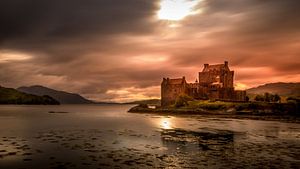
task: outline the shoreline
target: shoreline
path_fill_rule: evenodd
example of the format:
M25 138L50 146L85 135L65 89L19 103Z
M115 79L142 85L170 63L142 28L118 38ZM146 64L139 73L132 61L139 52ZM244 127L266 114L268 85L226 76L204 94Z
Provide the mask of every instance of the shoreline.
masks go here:
M294 123L300 123L300 117L296 112L292 113L288 112L278 112L278 110L275 114L272 110L248 110L238 111L230 109L216 110L193 109L189 108L158 108L154 109L142 107L139 105L133 107L128 110L128 113L147 114L161 115L165 116L192 117L190 116L197 117L220 118L246 119L253 120L279 121Z

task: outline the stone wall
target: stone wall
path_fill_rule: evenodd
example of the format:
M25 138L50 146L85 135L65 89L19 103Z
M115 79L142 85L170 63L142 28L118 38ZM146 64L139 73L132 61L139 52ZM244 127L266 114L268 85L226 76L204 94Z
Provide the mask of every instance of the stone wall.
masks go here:
M245 101L246 99L246 91L238 90L236 90L235 93L235 100L238 101Z
M170 105L175 103L177 97L181 94L188 94L187 85L184 79L183 82L179 84L172 84L171 79L165 79L165 77L161 85L161 102L162 106L165 106Z
M162 106L167 106L175 103L177 97L182 94L186 94L196 99L208 99L230 101L246 101L246 91L235 91L233 85L234 71L230 71L228 64L225 60L224 64L220 64L214 65L204 64L204 69L199 74L199 82L193 83L186 83L185 78L186 77L175 79L164 78L161 87L161 92Z

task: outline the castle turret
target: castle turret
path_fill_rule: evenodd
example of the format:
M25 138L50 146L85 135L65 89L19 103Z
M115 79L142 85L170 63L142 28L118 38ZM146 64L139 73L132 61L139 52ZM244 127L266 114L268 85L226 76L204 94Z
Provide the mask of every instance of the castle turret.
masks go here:
M199 74L198 79L195 80L195 83L187 83L185 76L181 78L174 79L164 78L165 83L162 83L161 90L161 100L162 106L168 106L174 104L176 100L176 98L182 94L186 94L196 99L209 99L231 101L245 101L246 93L245 91L235 91L233 85L234 75L234 71L230 70L228 61L225 60L223 64L214 64L212 65L208 64L204 64L204 69Z

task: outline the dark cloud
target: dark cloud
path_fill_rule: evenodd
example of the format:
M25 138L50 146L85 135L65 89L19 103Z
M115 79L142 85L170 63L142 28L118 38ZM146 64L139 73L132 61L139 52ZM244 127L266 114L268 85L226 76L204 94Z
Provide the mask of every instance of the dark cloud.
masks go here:
M131 34L142 33L152 31L151 23L146 21L150 21L153 14L157 7L155 3L145 0L128 0L126 1L120 0L65 0L61 1L57 0L52 1L48 0L3 0L0 7L1 15L0 14L1 30L0 35L2 41L7 39L24 37L35 38L47 38L54 39L69 38L81 36L91 36L95 32L103 35L117 33L133 33Z
M93 99L104 100L117 99L124 100L128 99L159 96L159 86L162 77L179 77L186 75L188 79L193 81L197 76L197 72L202 70L203 63L218 63L228 60L230 65L236 72L236 81L250 86L271 81L295 81L300 77L299 73L300 15L298 11L300 0L203 0L197 7L202 13L188 16L180 22L161 21L156 18L156 13L159 8L159 0L152 1L146 0L34 0L0 0L0 6L0 84L13 87L38 84L72 92L77 92ZM8 57L3 52L11 54L17 53L29 55L29 59L20 60L13 58L6 60L1 57ZM169 24L179 24L178 28L170 28ZM256 71L260 71L259 76Z
M300 5L300 1L286 0L288 1L274 0L255 0L251 1L245 0L209 0L198 6L198 8L203 9L201 14L193 16L187 19L184 24L190 26L183 30L180 36L186 36L187 38L194 39L197 37L197 43L194 41L178 41L181 43L180 48L175 48L171 50L174 55L180 56L176 61L176 65L192 65L196 62L202 63L205 62L220 62L220 60L229 60L232 65L249 66L270 66L276 68L282 67L282 57L291 58L290 60L286 60L284 64L289 65L294 63L297 56L299 56L295 45L300 43L300 14L297 9Z

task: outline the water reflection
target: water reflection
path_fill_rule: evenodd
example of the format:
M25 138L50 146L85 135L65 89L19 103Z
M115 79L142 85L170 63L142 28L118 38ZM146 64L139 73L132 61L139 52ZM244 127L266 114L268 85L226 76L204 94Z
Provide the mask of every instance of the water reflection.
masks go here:
M90 105L86 106L64 105L58 107L38 106L22 106L18 107L4 106L0 107L0 168L42 168L79 168L253 168L263 168L297 168L300 164L300 125L296 123L288 123L253 120L242 120L232 119L196 117L163 116L125 113L131 106L104 106ZM58 111L71 112L64 114L49 114L48 111Z
M163 129L172 129L172 127L171 118L162 117L164 118L160 118L160 122L158 123L160 123L160 127Z
M231 131L221 130L210 130L206 129L199 131L193 131L181 129L164 129L161 133L161 139L164 146L168 147L168 150L172 151L173 150L177 151L180 150L189 151L198 150L202 150L207 151L205 150L222 149L232 147L233 145L235 133Z

